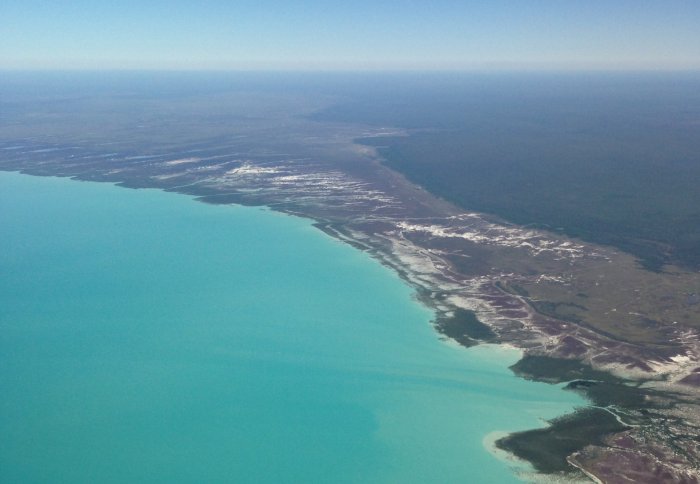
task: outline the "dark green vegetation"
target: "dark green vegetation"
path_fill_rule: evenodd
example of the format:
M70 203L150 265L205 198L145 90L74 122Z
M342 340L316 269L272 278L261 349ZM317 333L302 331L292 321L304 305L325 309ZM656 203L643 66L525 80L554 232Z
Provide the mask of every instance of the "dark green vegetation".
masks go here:
M594 242L613 245L640 258L646 268L659 271L665 263L674 263L690 268L700 268L700 74L672 74L486 75L458 76L408 81L397 76L392 90L389 81L375 88L376 96L356 98L317 115L321 118L357 121L411 129L409 137L373 138L360 141L379 148L387 163L432 192L467 209L495 214L511 221L556 230Z
M570 383L565 387L568 390L579 391L594 404L600 406L605 406L613 403L616 407L629 408L644 408L646 404L647 398L649 392L643 391L636 387L618 383L578 380Z
M441 317L437 319L436 324L440 332L467 347L483 342L493 341L496 336L490 327L479 321L474 312L462 309L457 309L452 316Z
M684 400L682 396L642 387L607 373L595 370L579 361L541 356L526 356L510 368L523 378L554 383L568 382L566 390L579 392L595 406L582 408L571 414L551 421L546 428L515 433L497 441L496 445L531 463L540 472L557 472L571 470L565 458L589 445L605 445L605 437L629 429L623 422L640 426L657 426L666 419L658 413L659 409L671 407ZM656 417L653 422L647 417Z
M581 319L571 312L572 309L577 309L585 311L585 307L575 303L556 303L545 301L531 301L531 304L534 309L541 314L572 322L579 324L581 323Z
M544 356L527 355L510 368L518 376L533 380L554 383L568 382L565 389L579 392L595 405L604 407L609 406L627 409L648 409L655 405L659 400L655 398L661 395L658 391L640 387L638 382L633 383L614 376L609 373L596 370L577 360L556 358Z
M524 378L552 383L559 383L577 380L616 381L617 379L607 372L598 371L579 361L571 359L554 358L545 356L527 355L509 368L516 374Z
M604 437L609 434L622 431L628 428L618 422L615 416L605 410L594 408L584 408L573 414L553 420L547 428L514 433L497 441L498 447L511 452L518 457L532 463L536 470L546 473L571 471L571 468L566 459L569 455L582 449L588 445L602 445Z

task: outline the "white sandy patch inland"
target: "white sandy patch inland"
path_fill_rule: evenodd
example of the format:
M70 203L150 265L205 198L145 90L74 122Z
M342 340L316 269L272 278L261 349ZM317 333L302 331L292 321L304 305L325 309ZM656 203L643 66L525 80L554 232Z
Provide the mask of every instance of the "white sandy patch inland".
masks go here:
M196 162L201 161L201 158L194 157L190 157L188 158L184 158L172 160L164 162L164 165L171 166L192 163Z
M257 166L249 163L245 163L238 167L233 169L226 172L226 175L241 176L250 175L273 174L280 172L277 168L273 167L267 167Z

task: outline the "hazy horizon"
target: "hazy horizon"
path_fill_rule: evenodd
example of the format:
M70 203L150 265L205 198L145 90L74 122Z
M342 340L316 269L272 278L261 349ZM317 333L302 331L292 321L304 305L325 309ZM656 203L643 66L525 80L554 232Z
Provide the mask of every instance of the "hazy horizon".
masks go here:
M524 3L509 1L482 2L440 0L429 5L413 1L355 2L351 4L313 0L298 2L258 1L227 2L215 0L195 5L184 1L121 2L117 5L108 2L79 0L55 6L40 2L9 0L0 7L0 27L4 36L0 49L0 70L258 70L263 71L448 70L700 70L700 3L677 0L661 3L626 0L615 2L558 2L551 0Z
M97 68L63 67L0 67L0 72L15 74L72 73L96 74L100 73L143 74L251 74L400 74L458 75L465 74L484 75L497 74L501 75L514 74L550 74L554 75L583 74L639 74L643 75L654 74L700 74L700 66L678 67L536 67L531 67L453 68L402 68L294 68L271 67L267 68L158 68L106 67Z

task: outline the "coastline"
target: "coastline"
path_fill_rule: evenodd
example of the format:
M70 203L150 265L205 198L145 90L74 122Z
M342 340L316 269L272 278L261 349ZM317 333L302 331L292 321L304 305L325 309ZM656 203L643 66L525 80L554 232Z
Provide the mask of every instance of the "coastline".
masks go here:
M270 321L266 324L243 324L233 332L238 335L248 325L258 340L263 325L273 332L268 342L261 347L238 341L216 340L216 353L202 352L207 361L215 360L220 371L236 380L236 365L220 364L249 347L252 367L259 367L256 374L265 376L271 367L267 362L277 347L276 340L289 341L291 347L306 339L321 351L294 351L303 362L316 354L323 355L318 366L322 374L333 373L333 368L342 369L336 385L320 385L335 394L342 395L366 379L370 383L369 392L358 393L360 407L370 411L379 426L364 427L373 433L366 440L366 450L387 445L401 456L414 455L410 461L424 462L414 467L425 469L425 474L413 474L409 471L397 471L406 481L421 480L420 475L436 475L471 476L471 467L481 477L493 476L495 481L511 482L512 477L508 468L490 458L481 445L481 435L491 428L523 429L539 424L537 416L552 417L582 403L580 399L564 395L556 388L550 388L546 385L528 383L514 376L506 367L519 359L520 351L491 345L465 350L452 340L440 341L429 324L432 314L413 298L413 290L392 272L381 266L365 252L356 250L315 230L309 220L288 216L262 208L209 207L196 203L189 197L149 189L134 193L109 184L77 183L73 180L5 173L2 177L8 209L5 218L9 228L19 226L27 211L35 213L24 225L26 230L11 231L12 237L8 239L10 256L16 260L41 260L47 274L46 283L35 291L24 290L24 294L43 294L43 304L34 306L34 314L40 314L52 306L53 285L48 275L57 274L79 284L81 272L90 280L104 272L104 267L93 262L92 251L113 253L111 265L117 265L119 269L100 277L110 285L112 274L120 280L125 276L139 280L141 272L122 262L133 257L131 250L108 250L113 246L107 242L84 247L79 256L81 263L73 265L72 278L54 267L53 260L59 260L58 254L71 254L64 249L70 233L80 242L87 212L99 220L89 226L93 236L89 239L94 242L104 234L125 248L121 232L129 233L131 223L150 226L154 213L158 217L158 230L140 230L139 247L149 253L150 240L173 241L166 252L157 249L156 262L160 256L166 260L176 254L186 255L176 240L185 240L185 247L192 247L197 254L157 272L166 274L167 281L176 281L175 275L182 273L184 279L193 281L193 295L201 284L197 276L210 273L205 268L212 263L224 274L237 267L237 258L264 279L275 273L274 267L295 267L294 273L320 282L323 287L320 293L311 284L297 284L290 301L282 293L276 314L287 314L293 319L294 307L308 307L306 296L321 305L329 285L333 287L331 301L335 298L343 300L342 304L335 303L321 318L301 317L312 324L320 324L316 331L310 332L303 321L293 325L283 317L272 318L259 313L260 322ZM165 343L182 340L188 325L194 330L192 345L199 348L196 337L217 334L217 326L231 328L231 323L245 323L245 307L223 318L218 318L207 308L201 308L197 301L183 302L179 292L172 293L170 283L148 285L156 292L163 292L163 299L151 309L157 314L161 305L166 312L178 311L180 301L188 307L187 312L205 315L201 324L182 314L191 324L182 325L166 317L160 331L149 331L149 326L159 318L144 317L137 325L145 332L129 330L128 334L146 342L150 337ZM38 227L39 233L54 232L54 227L64 227L55 241L37 237L38 245L54 252L50 261L40 257L21 257L32 251L30 243L18 252L11 249L20 246L13 241L37 232L31 227ZM267 254L248 255L247 244L241 244L237 255L217 256L220 247L229 252L232 247L239 247L237 232L251 234L242 238L254 239L264 234L263 239L271 241L270 248L282 248ZM369 275L369 281L359 282L362 287L349 292L341 290L343 277L346 270ZM202 295L204 301L215 302L214 308L234 308L242 302L237 294L220 295L211 297ZM236 270L228 277L210 277L213 285L207 293L216 294L216 285L238 287L240 270ZM50 210L56 215L48 222L42 215L41 205L66 192L68 203L50 203ZM116 341L116 354L122 360L129 348L119 348L120 338L113 338L111 332L100 344L106 349ZM218 394L220 385L213 385L209 378L193 382L195 386L203 385L202 391ZM328 436L342 447L345 424L339 423ZM261 217L264 222L278 233L275 237L264 229L251 231L252 221ZM124 370L137 370L136 380L149 370L137 363L117 366ZM123 304L133 312L142 312L143 308L129 302L128 291L121 291ZM173 218L184 228L192 232L181 237L168 226ZM117 328L132 329L118 317L107 316L113 323L116 335L123 333ZM283 375L294 369L297 356L283 358ZM57 311L44 315L47 319L55 321L55 329L61 328L62 312ZM5 476L13 475L15 461L5 453ZM244 284L264 290L254 276L243 277ZM24 415L20 407L18 428L23 428L32 415ZM62 340L55 345L55 352L71 351L71 345L64 345ZM275 290L259 296L261 301L276 300ZM92 392L88 386L83 389L84 401L90 406ZM96 315L85 319L96 322L91 327L101 328L101 317ZM13 375L13 357L7 354L8 376ZM14 353L18 355L33 354L18 344ZM250 259L263 261L270 270L260 271L259 263L249 263ZM347 308L358 308L350 311L333 308L345 307L348 293L357 297L347 302ZM5 289L2 294L10 298L8 310L12 312L12 292ZM80 371L66 374L68 382L80 377ZM228 408L228 402L214 399L210 404ZM309 239L309 244L298 245L296 234ZM198 235L202 226L200 218L210 234L204 237ZM344 404L331 412L343 416L346 409ZM188 264L197 268L197 274L188 277ZM76 296L80 293L69 283L66 291ZM76 324L88 314L74 312ZM300 415L315 416L314 405ZM120 228L114 232L102 228L116 223ZM321 408L320 421L322 426L329 424ZM38 410L54 405L43 405L44 398L36 402ZM298 391L313 393L316 384L306 390L302 385ZM8 435L8 443L17 442L17 434ZM318 262L319 269L305 259L310 256ZM396 457L390 457L388 463L390 468L397 464ZM191 359L187 346L176 345ZM17 403L16 399L8 401L8 409L15 408ZM346 255L326 260L328 253ZM363 460L352 459L359 468L364 467ZM23 395L22 401L32 402L31 394ZM246 445L239 434L232 440ZM262 381L275 381L274 372ZM109 307L100 305L104 312L113 314ZM314 425L309 425L309 435L314 435ZM109 207L113 200L117 202L116 210ZM146 280L153 281L157 274L150 274ZM90 207L81 207L93 197ZM141 259L135 267L143 267L145 262ZM336 311L343 312L348 318L339 317ZM310 373L304 363L302 374ZM38 196L42 197L35 204L30 201ZM210 229L217 222L222 229ZM4 282L11 285L14 278L10 277ZM402 469L414 469L409 462ZM167 297L175 297L178 301L174 304ZM24 273L34 274L30 266ZM102 368L99 356L95 363ZM134 209L130 203L132 199L136 200ZM264 419L260 422L265 427L268 420ZM177 408L179 403L173 400L172 405ZM202 214L197 219L190 214ZM291 253L286 247L296 247ZM31 320L33 312L25 314ZM70 341L70 329L65 337ZM351 419L357 412L351 409ZM39 433L36 442L43 441ZM81 362L79 353L74 359ZM390 362L383 365L376 362L386 361ZM298 270L307 265L309 270ZM282 285L288 278L281 277ZM111 443L109 432L104 432ZM382 349L377 357L376 348ZM284 235L291 229L288 239ZM375 482L371 480L349 482ZM386 299L381 295L386 289ZM40 359L41 351L34 357ZM129 284L138 288L141 284ZM55 404L63 404L58 398ZM13 341L10 333L8 343ZM273 395L279 392L273 388ZM376 482L384 482L380 477Z
M550 367L558 367L561 361L579 361L592 370L611 374L617 389L636 381L645 385L637 387L643 403L622 407L635 421L666 422L663 436L652 437L654 442L667 446L682 418L692 418L694 388L676 383L693 375L699 353L698 346L689 344L696 335L692 331L684 335L680 347L647 348L616 339L579 323L555 318L556 313L548 313L533 305L529 296L518 293L527 273L533 266L548 269L539 273L537 283L565 284L558 267L576 267L587 263L603 266L620 261L630 265L630 257L615 250L504 223L486 215L463 211L444 201L439 200L384 166L375 151L354 144L350 135L346 155L364 161L353 167L324 166L314 162L291 165L237 161L205 171L200 168L209 166L206 156L183 164L172 161L194 158L176 154L150 163L147 170L119 171L96 167L86 170L59 162L33 166L19 162L7 168L0 158L0 169L47 176L65 176L92 181L107 181L131 188L154 188L184 193L206 203L266 206L273 210L312 219L316 227L332 237L364 251L395 272L414 289L416 299L435 312L434 326L437 332L466 346L487 341L516 348L526 355L551 357ZM597 447L582 446L573 465L591 478L598 478L591 467L607 459L614 462L620 452L612 443L615 438L646 439L649 435L619 430L602 432ZM454 317L470 313L495 336L481 339ZM535 381L553 381L546 368L525 375ZM684 467L698 466L692 454L669 470L677 473ZM596 386L579 386L572 389L594 400ZM561 382L578 382L588 369L569 375ZM481 257L492 263L499 258L501 267L483 267ZM615 396L602 404L620 407ZM597 451L594 461L586 462L586 455ZM662 400L649 405L649 399ZM649 408L655 412L650 421Z

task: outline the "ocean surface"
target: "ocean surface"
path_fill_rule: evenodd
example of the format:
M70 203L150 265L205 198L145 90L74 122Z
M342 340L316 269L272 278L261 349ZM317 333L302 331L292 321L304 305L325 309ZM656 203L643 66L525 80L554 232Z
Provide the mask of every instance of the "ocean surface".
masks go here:
M0 173L0 452L0 482L110 483L143 482L358 483L391 482L518 482L512 463L495 457L484 444L496 432L532 428L583 403L579 397L558 387L519 380L506 368L518 359L518 352L489 346L466 349L440 340L430 324L432 313L413 299L411 289L398 276L362 252L333 239L314 228L309 221L256 208L205 205L181 195L150 190L130 190L106 184Z

